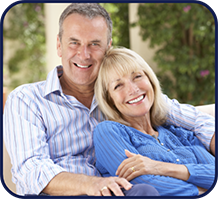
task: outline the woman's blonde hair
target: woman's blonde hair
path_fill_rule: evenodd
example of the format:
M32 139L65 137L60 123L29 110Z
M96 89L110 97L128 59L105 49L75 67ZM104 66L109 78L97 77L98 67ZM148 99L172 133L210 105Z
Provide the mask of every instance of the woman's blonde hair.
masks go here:
M143 70L150 80L154 91L154 102L152 106L150 111L150 115L151 123L153 127L163 125L166 121L166 115L168 111L168 107L165 101L162 96L161 88L158 80L155 74L148 64L144 60L143 58L133 51L129 49L123 48L111 48L107 51L100 68L98 77L95 84L95 92L96 98L100 108L107 118L107 119L121 123L126 125L130 125L123 118L121 113L119 111L114 105L113 101L109 93L109 84L112 74L118 74L122 76L130 73L140 71L138 70Z

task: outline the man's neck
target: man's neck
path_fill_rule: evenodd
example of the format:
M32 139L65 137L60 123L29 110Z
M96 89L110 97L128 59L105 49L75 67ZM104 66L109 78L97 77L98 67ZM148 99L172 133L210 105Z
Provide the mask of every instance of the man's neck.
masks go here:
M62 87L63 93L67 95L73 96L80 102L85 106L90 109L92 102L94 94L94 85L90 85L86 86L80 85L69 84L63 79L65 78L60 77L60 83Z

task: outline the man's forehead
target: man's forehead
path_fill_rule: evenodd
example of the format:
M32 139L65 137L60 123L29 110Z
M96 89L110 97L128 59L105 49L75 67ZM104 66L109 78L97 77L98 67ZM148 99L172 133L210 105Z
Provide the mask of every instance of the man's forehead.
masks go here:
M105 20L102 16L98 15L100 16L91 17L93 18L86 16L76 13L73 13L69 15L64 19L63 24L68 22L69 23L75 23L75 24L80 22L83 21L82 25L84 23L90 23L90 22L94 25L98 26L99 24L107 26L107 24Z
M98 37L102 37L107 36L107 25L103 17L98 17L91 19L85 17L81 15L75 14L70 14L65 20L63 24L63 32L68 32L68 34L78 34L78 36L87 35L91 36L92 35L96 37L92 39L98 39ZM104 34L105 32L105 36Z

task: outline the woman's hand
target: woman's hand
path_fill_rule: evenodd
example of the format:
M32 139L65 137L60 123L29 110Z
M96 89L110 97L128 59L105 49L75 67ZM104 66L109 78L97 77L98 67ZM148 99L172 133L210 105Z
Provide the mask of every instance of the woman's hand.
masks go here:
M128 158L123 161L119 166L115 174L130 181L135 178L142 175L158 175L167 176L179 179L186 181L189 179L190 175L188 170L186 166L184 165L177 164L158 161L153 160L145 156L144 156L137 154L132 153L125 149L125 153Z
M116 172L116 176L117 174L118 176L126 179L129 181L139 176L144 175L152 174L154 175L158 175L156 168L155 170L157 162L147 157L137 154L132 153L127 150L125 150L125 153L128 158L123 161L118 168Z

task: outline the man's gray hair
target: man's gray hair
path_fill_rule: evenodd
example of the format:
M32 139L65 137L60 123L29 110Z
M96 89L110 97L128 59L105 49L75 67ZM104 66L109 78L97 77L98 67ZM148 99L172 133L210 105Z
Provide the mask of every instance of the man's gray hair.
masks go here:
M104 18L108 28L108 36L107 34L108 43L108 45L111 40L112 36L112 21L109 15L105 9L103 7L96 3L72 3L64 10L60 17L59 22L59 35L60 41L61 41L63 33L63 23L66 18L70 15L74 13L80 14L81 15L90 19L100 16Z

